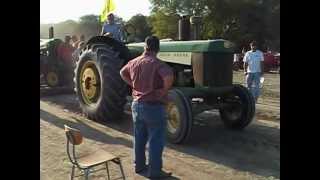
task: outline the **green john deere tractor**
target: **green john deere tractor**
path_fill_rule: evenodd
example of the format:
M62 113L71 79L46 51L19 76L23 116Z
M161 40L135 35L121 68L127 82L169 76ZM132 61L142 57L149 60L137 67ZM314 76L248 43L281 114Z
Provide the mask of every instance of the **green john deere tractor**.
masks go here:
M252 120L255 113L255 103L253 97L247 89L241 85L233 84L233 73L232 69L233 57L234 52L232 43L226 40L198 40L186 41L190 35L182 35L178 37L182 41L176 41L160 42L160 50L158 57L172 67L174 71L175 77L174 87L170 90L169 95L172 100L167 106L168 120L167 132L169 141L173 143L182 143L186 141L191 133L194 119L192 117L208 109L218 109L222 120L227 128L238 130L245 128ZM74 80L76 93L78 97L82 110L87 117L94 120L119 121L124 113L124 105L126 105L129 88L121 78L119 72L122 67L131 59L140 55L143 51L144 43L137 43L123 44L113 39L102 36L97 36L90 39L77 64L75 70L75 76ZM179 27L183 25L183 23L179 23ZM180 33L184 31L179 30Z
M52 26L49 30L49 39L40 39L40 79L43 79L45 84L51 87L55 87L69 85L72 83L72 77L73 71L68 68L67 67L65 63L59 59L57 48L63 41L59 39L54 38L53 35L53 28Z

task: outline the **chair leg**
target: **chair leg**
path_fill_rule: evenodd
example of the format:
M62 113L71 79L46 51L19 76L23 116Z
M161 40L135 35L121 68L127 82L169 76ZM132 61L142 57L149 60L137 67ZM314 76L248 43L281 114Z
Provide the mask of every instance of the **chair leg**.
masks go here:
M118 159L121 172L123 179L125 180L125 177L122 165L120 158Z
M110 180L109 170L108 166L108 162L106 162L106 166L108 178L108 180Z
M75 165L73 165L72 168L71 176L71 180L73 180L74 173Z
M90 169L89 168L84 170L85 180L89 180L89 175Z

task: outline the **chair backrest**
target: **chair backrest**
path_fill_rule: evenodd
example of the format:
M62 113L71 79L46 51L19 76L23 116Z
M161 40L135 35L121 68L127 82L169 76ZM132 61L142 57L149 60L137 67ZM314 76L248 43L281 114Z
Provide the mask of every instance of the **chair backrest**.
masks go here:
M66 125L64 125L65 129L65 132L68 139L71 144L76 145L80 145L83 141L83 137L80 131L80 130L73 128L70 127Z
M72 128L66 125L64 125L65 129L65 131L67 139L67 145L66 143L67 150L67 154L71 163L76 165L80 168L81 168L77 162L77 159L75 149L75 145L80 145L83 141L83 137L78 129ZM70 152L70 143L72 146L72 152Z

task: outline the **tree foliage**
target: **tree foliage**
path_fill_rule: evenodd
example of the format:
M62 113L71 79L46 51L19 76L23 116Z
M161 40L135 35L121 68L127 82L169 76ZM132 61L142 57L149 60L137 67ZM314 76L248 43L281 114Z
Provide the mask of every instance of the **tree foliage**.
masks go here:
M280 50L280 0L150 0L152 7L151 15L147 17L139 14L132 17L128 22L134 25L136 29L136 35L138 39L143 40L147 35L154 34L161 38L168 38L177 39L178 35L178 24L179 18L183 15L198 15L202 17L201 36L202 39L212 39L223 38L235 42L238 46L238 51L244 47L248 48L248 45L251 40L257 40L260 44L263 51L268 47L275 50ZM87 15L81 17L78 22L70 20L59 23L54 25L56 38L62 38L66 35L78 34L77 35L83 34L89 37L97 35L102 28L97 15ZM52 25L41 25L40 37L48 38L48 28ZM115 19L117 23L125 24L126 22L116 15Z
M92 36L97 35L100 33L101 27L99 20L99 17L95 15L88 15L80 17L78 24L74 32L74 34L78 35L79 36L83 34L84 35L87 37L91 37Z
M161 12L168 16L176 17L178 15L199 15L203 18L202 31L202 39L222 38L230 40L236 43L239 47L239 49L248 44L251 40L255 39L261 44L261 48L265 49L267 47L280 50L280 0L150 0L154 14L153 21L163 20ZM168 31L164 28L152 27L156 30L157 34L162 34ZM163 25L163 23L154 22L153 25Z
M151 14L150 18L149 16L149 21L152 27L152 32L161 39L167 38L176 39L177 39L178 35L178 26L179 16L176 14L174 14L168 13L162 10L159 10Z
M141 14L138 14L134 16L126 23L133 25L135 29L135 35L139 42L140 41L144 41L144 39L148 36L152 34L151 32L151 28L149 24L148 25L148 21L147 17Z

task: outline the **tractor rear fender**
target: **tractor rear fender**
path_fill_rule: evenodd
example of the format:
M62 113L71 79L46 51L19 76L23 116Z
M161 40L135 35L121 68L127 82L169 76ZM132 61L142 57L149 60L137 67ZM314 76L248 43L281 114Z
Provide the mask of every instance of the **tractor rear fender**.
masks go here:
M125 64L127 63L130 57L129 51L127 47L126 47L124 43L118 41L112 38L104 36L95 36L88 40L87 44L86 42L86 47L90 47L93 44L108 44L106 45L110 46L116 51L120 53L119 57L125 60Z

